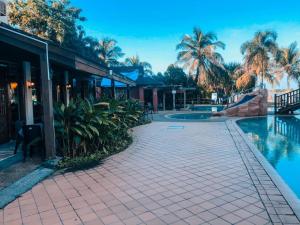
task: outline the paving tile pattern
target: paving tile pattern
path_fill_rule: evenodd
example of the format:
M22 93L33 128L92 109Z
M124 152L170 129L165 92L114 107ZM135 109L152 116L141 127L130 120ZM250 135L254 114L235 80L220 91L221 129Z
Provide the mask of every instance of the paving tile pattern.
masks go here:
M270 177L264 169L253 153L250 148L246 143L241 135L240 130L236 129L235 122L231 120L232 121L227 121L227 126L246 166L253 182L267 210L272 222L275 224L300 224L299 220L297 218L285 199L275 185Z
M106 160L103 164L91 169L54 176L42 182L0 211L0 224L26 224L31 225L35 224L52 225L60 224L113 225L121 224L130 225L146 224L150 225L171 224L208 224L215 225L238 224L242 225L253 224L272 224L274 212L270 212L270 204L275 207L281 196L276 188L271 187L277 197L264 202L266 196L259 192L259 183L262 188L271 184L257 180L249 169L244 157L237 148L236 141L231 138L232 132L226 123L159 123L155 122L135 129L134 144L125 151ZM258 176L264 176L262 167L257 164L257 170L252 171ZM282 215L292 215L288 208L284 209L280 208ZM290 217L287 222L291 224L299 223ZM280 215L278 224L282 223Z

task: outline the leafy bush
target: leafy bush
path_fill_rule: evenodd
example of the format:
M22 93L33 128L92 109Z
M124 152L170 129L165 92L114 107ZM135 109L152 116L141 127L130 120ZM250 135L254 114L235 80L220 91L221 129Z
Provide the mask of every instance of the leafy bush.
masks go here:
M110 100L106 102L101 102L95 103L91 100L84 99L78 99L74 100L71 100L68 106L61 104L55 106L55 123L58 151L58 152L64 159L59 163L59 167L72 167L90 163L98 161L104 157L120 151L127 147L130 142L131 144L131 137L128 131L128 129L146 122L143 115L139 102L131 100L122 102L114 100Z

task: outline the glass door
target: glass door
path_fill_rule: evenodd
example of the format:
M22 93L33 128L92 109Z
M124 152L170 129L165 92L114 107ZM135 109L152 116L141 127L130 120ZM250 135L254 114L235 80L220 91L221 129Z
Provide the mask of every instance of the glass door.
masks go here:
M8 88L7 77L6 68L0 67L0 143L3 143L8 141L9 139L9 124L8 120L9 115L8 104Z

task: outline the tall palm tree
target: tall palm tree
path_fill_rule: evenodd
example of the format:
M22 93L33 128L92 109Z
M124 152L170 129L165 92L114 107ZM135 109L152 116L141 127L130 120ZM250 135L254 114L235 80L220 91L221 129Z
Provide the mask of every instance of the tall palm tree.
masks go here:
M297 47L297 42L294 42L290 44L288 48L284 48L278 51L278 53L276 57L276 61L281 65L283 70L288 76L288 87L291 80L294 80L298 82L298 85L300 85L300 53L298 48Z
M101 61L103 63L108 66L111 65L117 65L121 64L117 61L124 56L124 54L119 46L117 46L117 41L113 39L109 38L103 38L103 39L99 41L97 49L99 58Z
M239 74L238 72L241 68L242 67L241 63L233 62L229 62L231 63L225 63L224 66L225 69L232 79L236 80L237 79Z
M236 81L241 75L241 69L242 67L240 63L232 62L228 63L225 63L224 66L226 72L226 76L224 76L224 84L227 90L227 93L230 93L236 90Z
M272 58L277 54L278 48L276 41L277 39L277 33L273 31L259 31L255 33L254 38L250 41L245 42L241 47L241 51L245 58L246 68L252 72L250 73L255 73L256 75L261 77L262 83L263 85L265 79L272 83L276 80L274 76L270 73L270 67Z
M153 74L152 69L152 67L150 63L143 61L141 61L138 55L130 57L129 57L125 59L125 65L130 66L143 67L144 71L145 74L147 75L151 75Z
M217 36L211 32L205 33L199 28L194 28L192 35L186 34L176 48L179 52L177 58L179 64L183 64L184 68L188 69L190 75L195 75L195 79L198 84L202 83L210 85L214 83L215 77L216 75L215 70L218 70L218 68L223 68L223 59L220 53L216 52L217 48L225 49L225 45L223 42L217 41Z

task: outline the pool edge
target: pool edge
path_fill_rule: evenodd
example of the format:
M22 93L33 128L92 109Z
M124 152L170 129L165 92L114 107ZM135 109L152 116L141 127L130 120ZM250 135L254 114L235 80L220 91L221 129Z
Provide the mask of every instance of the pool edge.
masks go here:
M234 126L250 149L256 158L263 167L269 176L276 186L288 203L292 209L299 220L300 220L300 200L287 184L274 168L271 165L258 149L255 145L249 138L242 130L239 126L238 127L237 121L247 118L234 118L236 119L231 119L227 121L233 121ZM249 118L254 118L252 117L246 117Z

